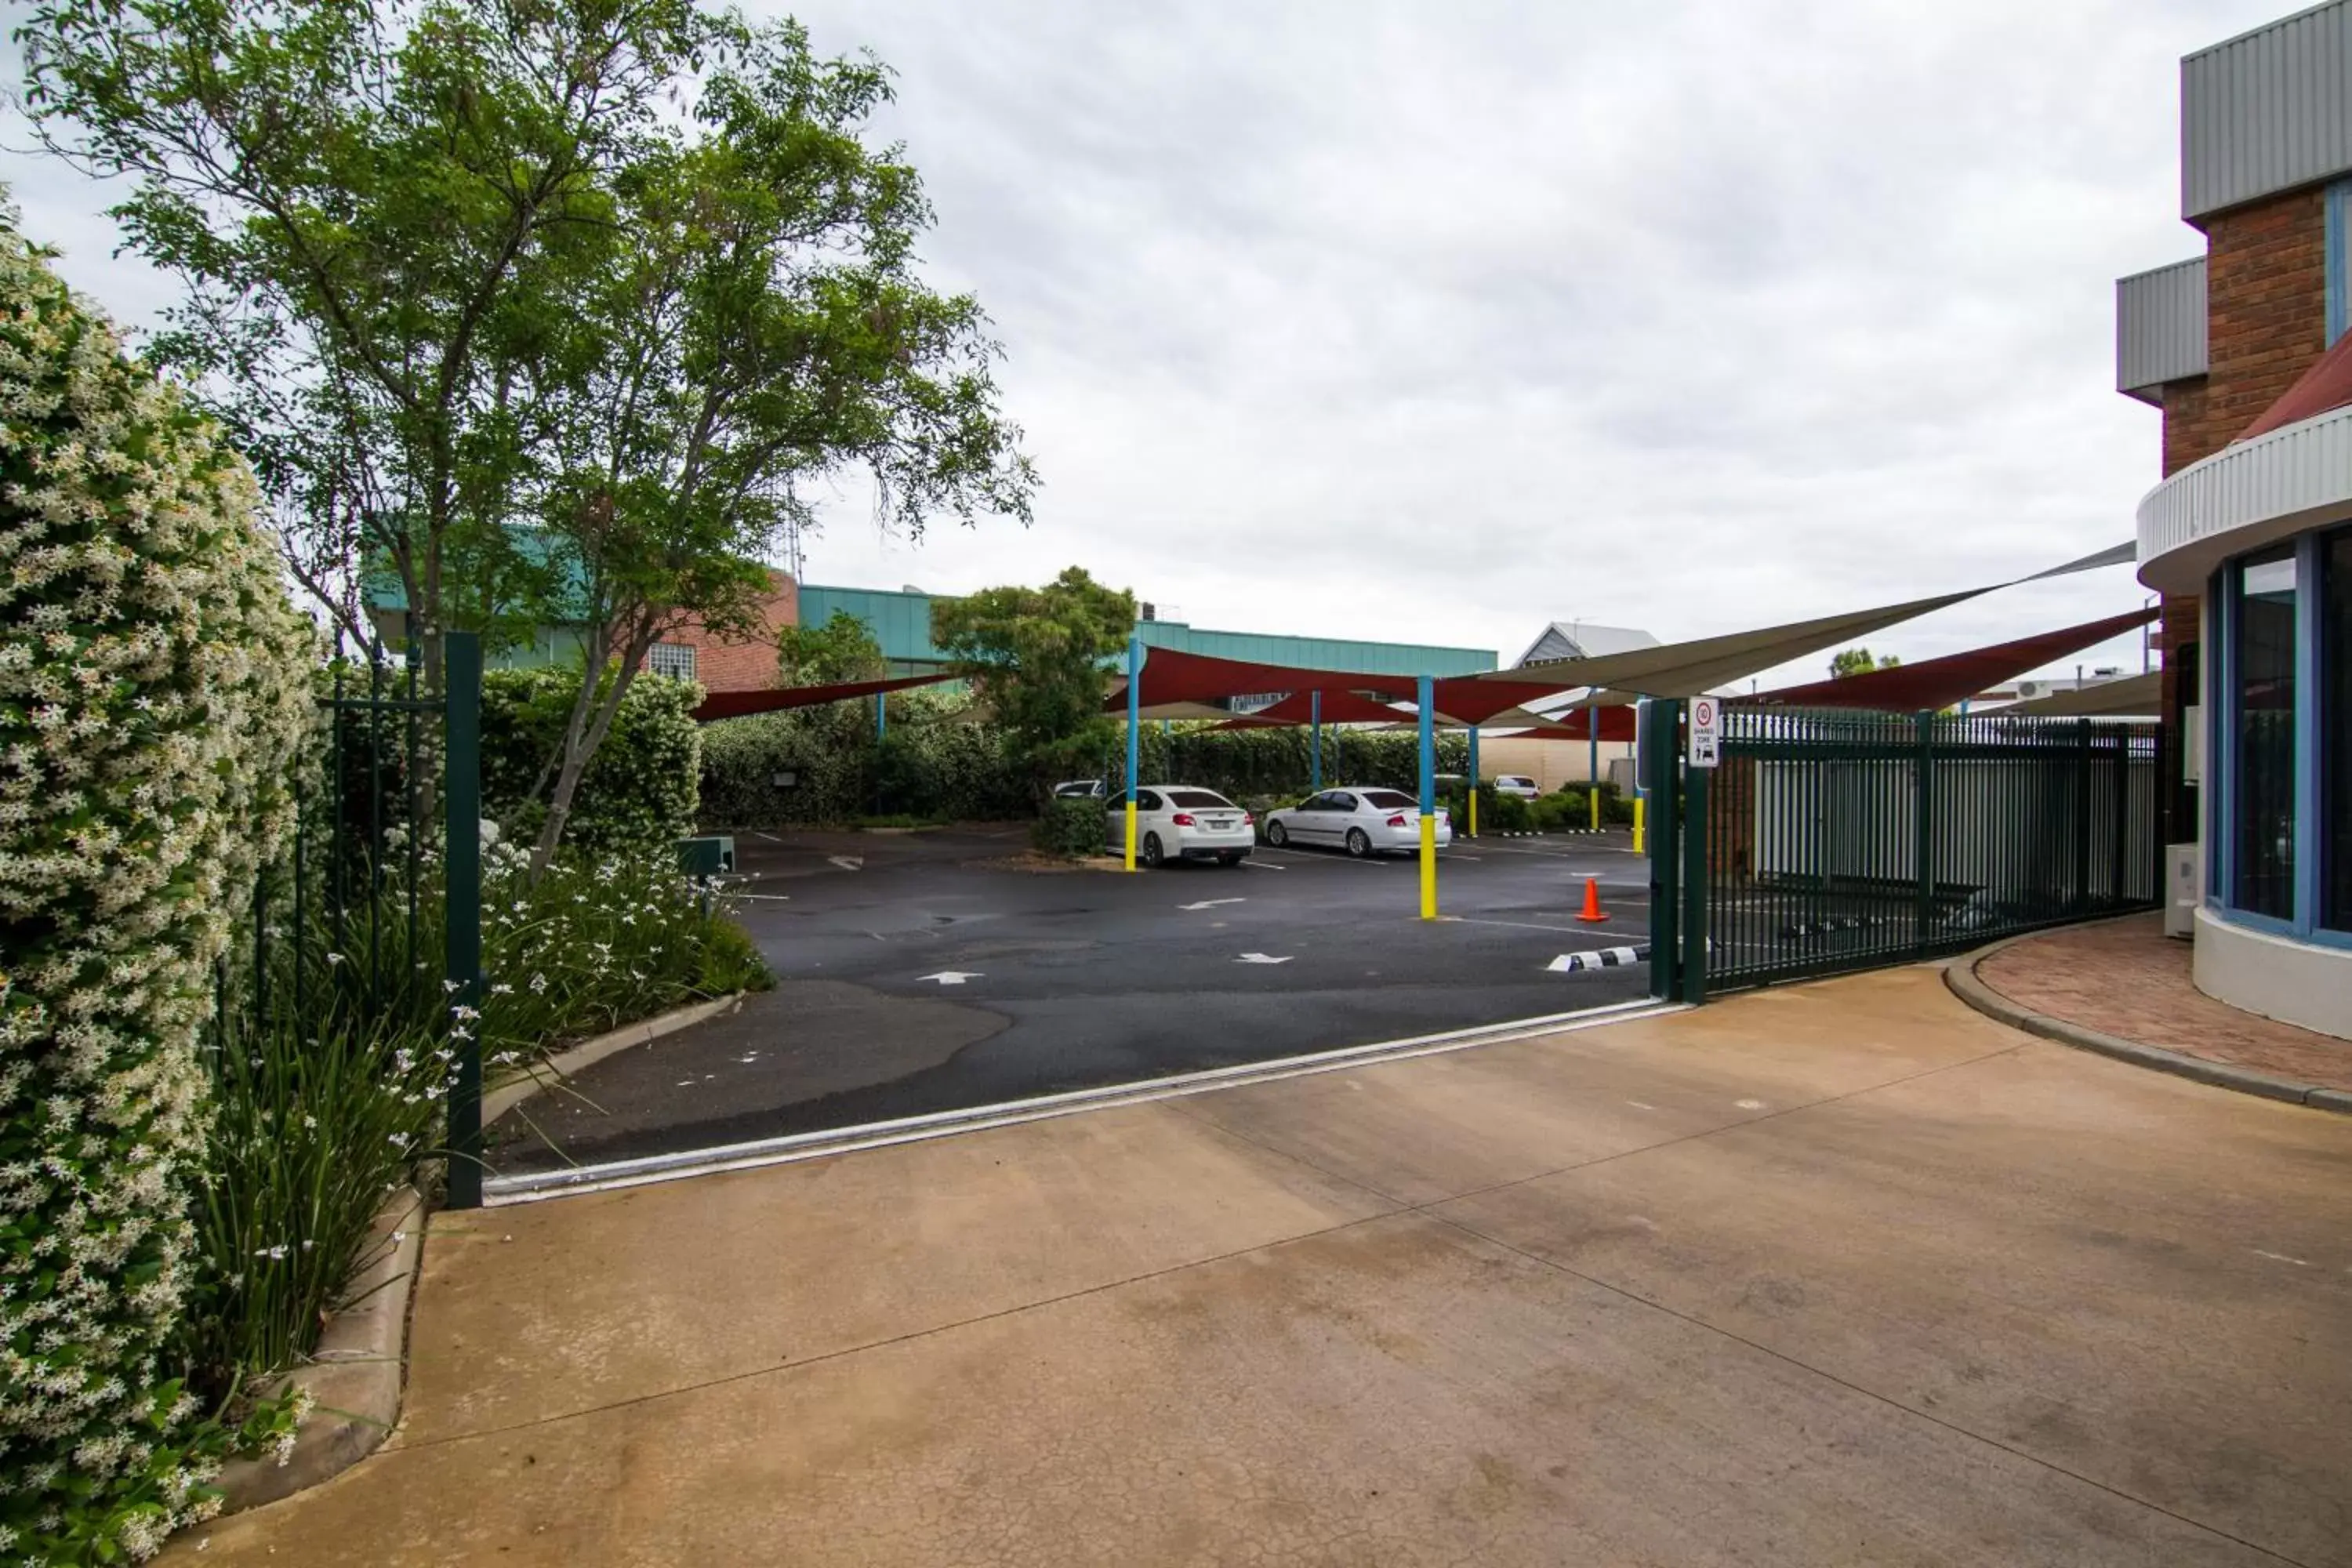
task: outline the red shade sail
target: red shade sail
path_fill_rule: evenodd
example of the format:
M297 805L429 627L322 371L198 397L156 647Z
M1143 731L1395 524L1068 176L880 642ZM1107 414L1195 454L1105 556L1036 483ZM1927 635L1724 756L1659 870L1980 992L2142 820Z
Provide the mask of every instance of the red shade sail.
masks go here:
M2099 620L1909 665L1905 665L1766 692L1752 700L1759 704L1866 709L1892 712L1913 712L1942 709L2052 661L2147 623L2159 613L2153 605Z
M710 693L691 716L703 722L817 705L942 682L959 678L950 672L828 685Z
M1263 721L1284 724L1314 722L1318 716L1325 723L1394 722L1403 716L1398 709L1348 690L1328 690L1318 692L1300 689L1245 717Z
M1302 693L1314 690L1389 692L1409 697L1415 689L1415 678L1269 665L1156 647L1148 648L1140 679L1139 703L1146 706L1179 701L1199 701L1271 693ZM1125 712L1127 700L1123 688L1105 702L1106 712Z
M1591 739L1591 730L1593 715L1598 714L1601 741L1631 742L1637 739L1637 711L1632 705L1617 705L1594 709L1580 708L1559 714L1556 721L1516 738L1558 739L1585 741Z
M1440 679L1433 684L1434 710L1461 724L1476 725L1505 710L1577 689L1580 683L1571 678L1520 682L1492 675Z
M2234 439L2245 440L2352 403L2352 333L2347 333L2327 351L2270 406Z

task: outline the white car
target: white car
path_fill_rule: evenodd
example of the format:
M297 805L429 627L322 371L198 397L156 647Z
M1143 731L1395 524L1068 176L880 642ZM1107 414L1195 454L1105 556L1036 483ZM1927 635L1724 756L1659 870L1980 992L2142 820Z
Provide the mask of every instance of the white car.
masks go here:
M1279 808L1266 815L1266 840L1273 847L1298 844L1329 845L1360 858L1385 851L1419 851L1421 813L1416 799L1400 791L1381 788L1325 790L1296 806ZM1453 837L1448 811L1443 807L1436 809L1435 844L1442 847L1450 845Z
M1250 856L1255 845L1255 819L1250 813L1211 790L1177 784L1143 786L1136 790L1138 864L1154 868L1171 859L1208 859L1231 868ZM1113 853L1124 854L1126 798L1123 791L1109 795L1106 816L1108 840Z
M1526 800L1535 800L1542 793L1535 779L1525 775L1497 775L1493 782L1493 788L1497 795L1514 795Z

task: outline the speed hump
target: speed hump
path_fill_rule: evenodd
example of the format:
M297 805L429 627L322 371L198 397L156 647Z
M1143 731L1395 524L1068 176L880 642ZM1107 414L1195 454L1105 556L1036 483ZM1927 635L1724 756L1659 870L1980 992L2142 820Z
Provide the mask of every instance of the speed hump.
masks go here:
M1690 766L1713 769L1718 765L1721 736L1719 702L1717 698L1701 695L1691 701L1689 711L1687 763Z

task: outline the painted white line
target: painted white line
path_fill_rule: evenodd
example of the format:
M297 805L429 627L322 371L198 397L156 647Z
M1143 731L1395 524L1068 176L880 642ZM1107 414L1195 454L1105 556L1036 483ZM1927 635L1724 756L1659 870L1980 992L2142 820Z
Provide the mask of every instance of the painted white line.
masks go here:
M1293 955L1272 956L1265 953L1253 952L1241 954L1234 962L1251 964L1278 964L1290 962Z
M1268 862L1254 857L1242 862L1245 868L1277 871L1286 870L1287 867L1282 864Z
M790 895L783 895L730 891L721 896L731 900L761 901L790 901Z
M2254 1255L2266 1259L2292 1264L2298 1267L2310 1267L2308 1260L2299 1258L2258 1248L2252 1248Z
M827 856L828 863L845 870L855 871L862 868L862 858L842 855Z
M1581 935L1608 934L1592 932L1587 928L1573 926L1559 926L1474 917L1447 916L1442 918L1447 921L1550 931L1557 934Z
M1449 1053L1485 1045L1586 1029L1687 1011L1688 1005L1645 999L1248 1065L1178 1075L1124 1087L1069 1091L969 1110L938 1112L837 1131L801 1133L705 1150L648 1156L549 1172L490 1177L484 1184L486 1204L499 1205L658 1183L689 1176L761 1167L1023 1123L1099 1109L1188 1096L1247 1084L1321 1074L1376 1062Z
M943 986L961 985L971 979L984 977L978 972L956 972L949 971L918 977L918 982L926 981L935 982Z
M1235 897L1232 898L1207 900L1177 906L1181 910L1194 911L1202 910L1221 906L1237 904L1247 900L1245 897Z
M761 830L752 830L752 836L760 837L774 843L782 843L786 841L775 835Z

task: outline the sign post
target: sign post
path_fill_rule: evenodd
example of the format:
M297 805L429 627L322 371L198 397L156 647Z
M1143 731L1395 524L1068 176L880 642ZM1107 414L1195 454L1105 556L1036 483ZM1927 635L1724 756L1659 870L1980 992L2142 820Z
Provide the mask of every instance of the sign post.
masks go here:
M1690 700L1687 761L1690 767L1712 769L1718 765L1721 740L1721 717L1719 700L1712 696L1700 696Z

